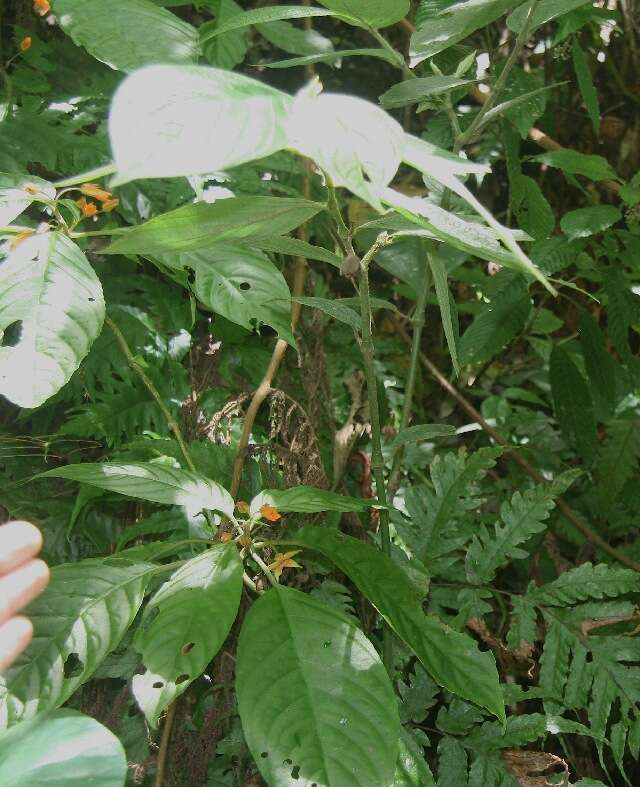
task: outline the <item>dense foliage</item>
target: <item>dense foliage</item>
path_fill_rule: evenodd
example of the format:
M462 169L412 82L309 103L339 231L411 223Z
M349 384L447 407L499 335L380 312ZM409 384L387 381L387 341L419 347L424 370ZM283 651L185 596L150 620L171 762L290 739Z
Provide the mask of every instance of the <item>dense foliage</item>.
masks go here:
M35 640L0 681L0 784L210 787L489 787L639 784L640 648L637 601L640 590L640 362L639 17L632 3L576 0L328 0L300 5L222 0L13 0L0 9L0 517L29 519L43 529L52 584L27 610L35 625Z

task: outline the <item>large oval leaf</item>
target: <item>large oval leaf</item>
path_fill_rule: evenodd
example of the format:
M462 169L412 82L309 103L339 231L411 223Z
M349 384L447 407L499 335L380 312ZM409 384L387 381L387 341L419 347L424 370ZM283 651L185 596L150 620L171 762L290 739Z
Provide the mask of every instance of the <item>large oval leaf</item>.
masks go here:
M293 100L289 96L262 83L239 74L209 67L156 65L139 70L124 81L113 97L109 119L109 132L117 170L116 183L124 183L136 178L164 177L203 173L227 168L271 154L285 147L287 143L284 120Z
M308 220L324 208L320 204L302 199L265 196L224 198L213 203L200 203L184 206L168 213L158 216L126 233L106 249L105 253L141 254L156 255L207 248L219 243L249 242L254 238L258 239L286 233ZM182 266L178 257L173 264ZM170 264L171 260L162 259Z
M116 70L130 71L152 63L191 63L197 60L199 53L199 39L197 30L170 12L147 0L55 0L54 9L60 25L76 44L85 48L92 56Z
M434 616L424 614L420 597L402 569L374 546L347 536L335 530L315 528L304 528L285 542L305 546L318 551L334 562L354 583L376 608L398 635L412 649L436 682L448 690L487 709L501 720L505 720L504 704L494 657L490 652L480 652L472 638L451 628Z
M409 12L410 4L409 0L318 0L322 5L335 12L365 23L373 27L384 27L396 23Z
M247 615L240 635L236 666L236 686L239 710L247 743L269 787L308 787L314 783L319 787L387 787L392 781L397 752L399 729L398 706L387 674L374 648L361 631L342 613L292 588L276 587L261 597Z
M203 509L218 511L227 514L233 514L234 502L230 495L222 486L196 473L154 463L130 463L126 464L110 463L92 464L91 463L70 465L45 472L42 476L57 477L75 481L128 496L168 505L183 505L196 514Z
M102 787L122 787L126 778L127 764L125 752L119 740L112 732L95 720L70 708L39 714L35 719L17 725L0 737L0 783L5 787L83 787L92 784Z
M272 489L261 491L250 503L250 514L256 514L263 505L271 505L281 512L314 513L326 511L349 512L365 511L377 502L375 500L349 497L325 490L303 485L283 490Z
M141 653L146 673L133 676L133 692L149 723L156 727L160 715L176 697L180 696L202 672L221 647L235 619L241 597L243 568L236 545L220 543L185 564L162 586L148 604L147 612L158 609L158 613L147 626L143 625L136 634L135 645Z
M26 209L35 199L52 200L55 196L55 189L49 182L33 176L16 173L4 173L0 174L0 226L5 226L9 224Z
M255 330L266 324L275 329L281 337L295 347L295 342L291 328L291 298L288 286L282 274L266 256L257 250L239 247L219 246L191 255L182 255L182 259L188 256L195 270L195 295L219 315L250 330Z
M0 347L0 393L22 407L37 407L58 391L76 370L102 329L105 308L101 284L81 250L65 236L56 232L32 236L17 245L0 267L0 337L9 326L19 322L20 336L16 345Z
M52 567L50 585L25 611L34 624L34 636L30 645L6 673L7 693L0 700L0 729L21 720L31 718L38 712L58 707L66 701L76 689L92 675L106 655L116 647L133 620L141 604L148 581L157 567L143 563L127 566L108 565L100 560L86 560Z

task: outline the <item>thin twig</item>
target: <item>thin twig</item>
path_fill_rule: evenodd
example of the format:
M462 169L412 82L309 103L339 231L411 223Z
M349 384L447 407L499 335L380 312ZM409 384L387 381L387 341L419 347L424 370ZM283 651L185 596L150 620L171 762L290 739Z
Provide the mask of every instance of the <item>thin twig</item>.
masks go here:
M164 778L169 744L177 706L177 699L169 707L165 718L157 759L157 764L155 780L155 787L164 787Z
M422 363L438 383L485 432L499 445L512 447L498 431L487 422L473 405L458 389L454 387L426 355L422 352L420 356ZM571 507L561 495L555 499L558 508L569 522L589 541L617 560L622 564L640 573L640 564L625 555L606 541L595 531L589 527ZM538 483L546 483L547 479L524 458L518 450L508 452L508 456L521 466L524 471L530 478ZM398 325L399 334L407 343L411 341L403 326Z

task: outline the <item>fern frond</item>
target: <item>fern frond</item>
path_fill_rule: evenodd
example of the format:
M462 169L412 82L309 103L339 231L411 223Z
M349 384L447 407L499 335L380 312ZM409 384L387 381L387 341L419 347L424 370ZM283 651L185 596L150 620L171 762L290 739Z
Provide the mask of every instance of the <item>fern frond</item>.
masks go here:
M338 610L357 623L357 618L352 597L348 588L335 580L325 579L319 587L315 588L311 591L311 595L320 601Z
M536 588L527 595L528 601L535 604L557 606L565 606L589 599L613 598L627 593L640 591L640 575L633 570L605 564L593 565L587 562L562 574L554 581L540 587Z
M627 482L637 470L640 453L640 419L636 418L614 420L608 424L607 439L601 451L599 465L599 473L600 477L599 490L604 505L608 507L617 498Z

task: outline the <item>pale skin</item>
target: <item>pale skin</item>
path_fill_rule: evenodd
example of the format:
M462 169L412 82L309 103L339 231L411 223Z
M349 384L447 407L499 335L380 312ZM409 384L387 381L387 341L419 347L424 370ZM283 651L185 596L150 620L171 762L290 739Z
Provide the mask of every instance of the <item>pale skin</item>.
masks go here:
M0 526L0 673L4 672L28 645L33 635L33 627L30 619L18 613L25 607L45 588L49 580L49 569L45 562L37 558L42 546L42 536L38 528L28 522L14 521Z

